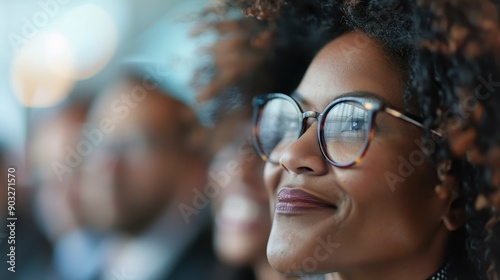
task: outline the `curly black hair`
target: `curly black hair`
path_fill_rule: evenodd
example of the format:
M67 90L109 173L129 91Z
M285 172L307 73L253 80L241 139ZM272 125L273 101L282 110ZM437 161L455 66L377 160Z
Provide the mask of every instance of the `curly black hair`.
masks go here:
M238 87L247 101L254 94L283 86L289 72L294 72L285 90L293 90L304 71L313 54L328 42L349 31L358 30L380 43L390 58L406 77L407 85L404 97L407 111L420 115L429 132L431 128L443 130L449 138L437 142L435 152L431 155L436 165L441 162L452 161L454 166L450 172L461 182L461 199L457 200L456 207L465 207L467 214L466 227L452 234L447 257L454 260L455 270L464 279L496 279L500 274L500 224L498 216L500 204L500 130L495 129L500 122L500 115L497 107L500 103L500 94L494 93L500 82L500 36L498 16L500 8L499 0L314 0L310 1L288 0L230 0L225 3L228 10L236 8L251 18L241 19L258 22L262 31L253 34L268 32L270 40L260 47L267 55L263 62L255 65L241 76L226 83ZM266 81L264 73L269 74L277 84L268 84L262 88L248 87L252 80ZM477 203L482 199L491 202L486 209ZM222 88L213 95L227 96ZM289 61L298 61L297 65L290 69Z
M466 156L474 166L467 170L469 174L483 174L472 181L472 185L464 187L490 197L491 211L492 216L487 226L490 233L487 239L486 256L491 264L488 271L489 279L497 279L500 275L500 225L498 216L499 200L494 204L494 194L500 191L498 150L500 146L500 131L494 128L500 124L500 115L497 108L500 103L500 97L495 88L500 85L493 81L500 81L500 37L498 15L500 8L500 1L481 1L423 1L417 8L416 26L420 32L416 40L419 51L414 60L412 85L419 100L420 106L427 109L426 113L428 125L436 123L444 127L448 132L451 151L455 156ZM470 247L474 248L478 247L480 235L474 234L477 238ZM483 171L476 171L486 164L489 168ZM446 152L443 148L440 157L447 157ZM474 209L468 209L469 214L474 214Z

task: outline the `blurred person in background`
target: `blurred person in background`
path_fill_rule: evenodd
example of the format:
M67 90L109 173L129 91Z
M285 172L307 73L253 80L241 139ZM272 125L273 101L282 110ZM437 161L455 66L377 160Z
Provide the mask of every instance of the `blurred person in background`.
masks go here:
M251 130L250 119L235 114L230 120L219 123L214 140L218 147L214 147L217 151L210 165L209 173L211 181L220 189L220 193L212 199L215 223L214 230L214 244L218 257L226 263L243 268L232 279L280 279L278 274L269 265L265 254L265 250L271 226L269 212L268 197L262 182L263 166L262 162L253 149L250 136Z
M78 171L78 164L68 166L66 160L72 157L68 149L75 149L78 142L82 136L81 129L86 117L88 103L77 101L71 101L56 108L39 111L35 114L36 118L29 139L27 147L28 169L31 181L28 187L19 185L19 171L16 172L15 199L16 232L15 244L16 252L16 273L8 272L6 268L1 270L0 279L68 279L61 271L55 253L59 244L72 232L78 228L72 209L71 202L67 197L77 181ZM84 267L88 263L83 260L78 267ZM77 276L79 271L72 271L73 276ZM7 209L2 202L2 211ZM71 279L81 279L76 277ZM7 160L6 156L3 160Z
M211 149L215 155L210 165L209 176L211 183L220 189L220 193L213 198L213 209L215 222L214 231L214 244L218 257L226 263L241 267L240 271L234 275L234 279L259 279L263 280L282 279L282 275L270 267L266 255L266 248L271 226L269 199L263 183L264 164L255 151L252 144L251 101L252 97L263 92L291 92L298 84L313 54L312 48L305 46L299 35L286 42L275 36L272 25L265 21L260 21L253 18L222 19L219 17L204 26L206 30L215 31L222 40L218 40L210 48L213 64L200 69L200 77L206 70L216 73L199 91L199 99L215 101L218 105L213 113L215 128L211 142ZM208 9L207 14L231 11L231 7L220 4L217 10ZM270 44L279 41L277 45Z
M189 106L141 79L128 78L116 84L96 101L90 116L90 123L94 124L94 139L97 144L83 164L82 175L80 219L87 225L110 233L105 243L102 264L98 278L103 279L112 279L118 275L140 279L210 279L217 266L211 243L208 209L203 209L186 220L178 205L193 205L197 191L204 186L206 178L207 159L202 149L205 142L203 128L199 125L197 116ZM102 204L106 205L106 212L101 208Z
M32 170L38 183L34 205L37 222L45 236L49 239L52 246L51 263L52 276L48 279L81 280L91 279L99 268L102 253L101 246L104 236L101 232L88 229L79 219L78 207L81 200L79 196L81 170L83 161L89 152L93 149L90 137L90 129L85 125L90 104L89 100L86 102L71 102L42 120L35 131L30 150L32 161ZM108 213L105 203L96 203L95 207L104 214Z
M83 157L79 152L85 140L86 131L84 127L89 107L89 102L71 101L66 104L47 113L38 120L33 136L29 146L31 168L36 184L34 203L34 215L36 223L45 237L49 240L51 245L50 264L46 273L47 279L89 279L95 266L95 258L83 258L77 265L75 260L83 256L87 256L97 247L99 239L83 229L77 220L75 210L79 199L74 195L78 189L80 170Z
M76 102L52 111L39 120L30 145L31 165L34 176L38 186L35 201L36 215L42 230L51 242L55 242L67 233L77 227L77 222L74 217L68 196L76 186L78 180L81 157L77 152L77 146L84 138L84 125L88 110L88 103Z

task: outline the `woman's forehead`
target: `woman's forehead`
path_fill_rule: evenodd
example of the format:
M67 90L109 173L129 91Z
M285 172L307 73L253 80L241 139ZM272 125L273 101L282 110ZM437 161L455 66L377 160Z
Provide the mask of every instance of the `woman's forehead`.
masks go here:
M349 92L369 92L386 100L396 108L403 111L404 107L403 95L406 85L399 70L392 66L388 58L383 52L377 42L358 32L353 32L341 36L332 41L321 50L312 62L297 90L304 97L305 101L310 102L313 109L318 110L325 107L334 99Z

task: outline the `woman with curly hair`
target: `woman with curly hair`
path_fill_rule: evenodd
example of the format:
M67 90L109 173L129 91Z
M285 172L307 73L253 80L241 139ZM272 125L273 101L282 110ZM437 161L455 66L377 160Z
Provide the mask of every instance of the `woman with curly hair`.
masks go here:
M330 279L484 279L487 275L492 279L498 276L498 234L497 211L482 210L484 205L498 203L490 186L498 186L498 153L493 152L498 143L496 108L499 96L494 94L498 79L498 3L493 1L437 1L348 0L344 1L235 1L247 13L269 23L269 31L274 37L266 46L275 57L280 57L277 46L305 32L304 40L314 49L327 42L313 60L296 91L291 96L274 93L255 98L255 137L257 150L267 162L265 177L273 211L273 225L267 251L270 263L276 270L289 274L314 274L327 273ZM486 169L479 163L484 163L494 168ZM488 218L489 237L485 229ZM486 250L485 239L490 241Z

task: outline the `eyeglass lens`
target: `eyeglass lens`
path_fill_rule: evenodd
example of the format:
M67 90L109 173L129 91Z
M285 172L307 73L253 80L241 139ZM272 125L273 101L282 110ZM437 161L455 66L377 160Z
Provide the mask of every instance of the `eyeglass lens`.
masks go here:
M368 112L361 103L352 101L344 101L336 104L325 111L321 123L323 130L320 134L322 139L324 154L332 161L341 165L348 164L357 160L361 155L369 139L370 131ZM300 137L302 121L302 113L297 105L293 101L283 98L274 98L267 101L262 110L257 124L259 132L257 138L262 151L268 158L272 162L278 162L284 152L288 146Z

